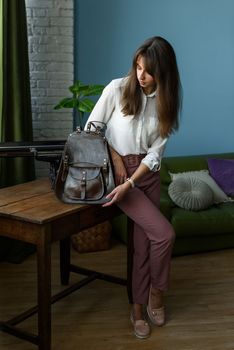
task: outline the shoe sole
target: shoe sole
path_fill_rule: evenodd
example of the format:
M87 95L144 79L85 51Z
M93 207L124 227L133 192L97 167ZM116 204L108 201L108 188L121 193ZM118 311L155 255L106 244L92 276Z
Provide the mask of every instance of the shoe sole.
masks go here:
M150 334L146 336L142 336L138 334L135 332L133 332L134 334L137 338L142 340L145 339L149 338Z

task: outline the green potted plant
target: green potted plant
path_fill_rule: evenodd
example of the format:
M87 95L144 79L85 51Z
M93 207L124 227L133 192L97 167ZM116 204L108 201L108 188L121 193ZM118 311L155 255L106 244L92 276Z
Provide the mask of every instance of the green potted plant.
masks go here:
M54 107L54 109L71 108L75 109L76 113L75 114L75 126L79 126L83 129L83 121L84 113L90 113L94 107L95 103L89 96L96 96L101 94L105 86L103 85L84 85L81 81L77 80L73 85L69 87L69 91L73 94L71 95L73 96L64 98Z

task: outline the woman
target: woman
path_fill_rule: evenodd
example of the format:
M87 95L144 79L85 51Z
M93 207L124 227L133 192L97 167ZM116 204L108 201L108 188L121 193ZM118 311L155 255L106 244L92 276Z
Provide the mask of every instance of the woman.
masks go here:
M133 292L133 305L130 318L133 325L135 335L140 338L147 338L150 334L150 327L144 318L144 306L147 305L147 314L153 324L161 326L165 323L165 310L163 302L163 293L168 287L171 253L175 235L171 225L159 210L160 190L160 178L159 174L162 155L168 138L178 127L178 117L181 105L181 87L175 53L168 41L161 37L152 37L144 42L135 53L131 69L127 77L111 81L105 88L100 98L96 104L88 120L105 122L107 126L106 136L110 146L115 174L116 187L107 197L109 201L102 206L109 206L115 203L134 221L134 247L132 288Z

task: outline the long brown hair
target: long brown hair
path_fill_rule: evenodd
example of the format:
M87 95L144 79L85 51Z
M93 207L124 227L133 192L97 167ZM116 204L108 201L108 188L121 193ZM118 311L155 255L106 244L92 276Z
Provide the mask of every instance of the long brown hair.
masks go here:
M182 92L176 57L175 53L170 43L161 37L155 36L145 41L137 50L133 58L132 67L128 75L128 79L123 91L122 104L122 111L124 115L136 115L140 112L142 105L142 95L141 88L137 79L136 71L137 61L139 57L143 56L147 73L154 77L157 86L156 93L156 106L159 122L159 132L162 137L166 137L174 131L178 129L179 123L179 113L181 109Z

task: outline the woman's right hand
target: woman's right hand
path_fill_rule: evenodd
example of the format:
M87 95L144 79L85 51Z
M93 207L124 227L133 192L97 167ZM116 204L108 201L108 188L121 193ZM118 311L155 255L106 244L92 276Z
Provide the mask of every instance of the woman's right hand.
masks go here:
M116 186L123 184L126 180L128 176L127 175L126 169L122 159L120 155L110 146L110 150L112 161L114 168L115 178L115 182Z

